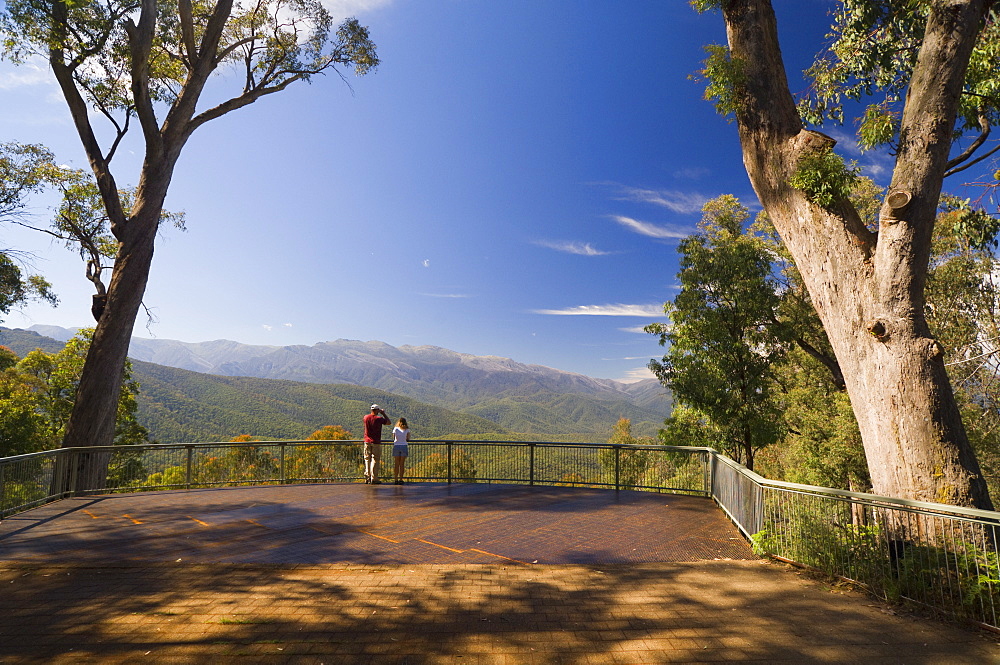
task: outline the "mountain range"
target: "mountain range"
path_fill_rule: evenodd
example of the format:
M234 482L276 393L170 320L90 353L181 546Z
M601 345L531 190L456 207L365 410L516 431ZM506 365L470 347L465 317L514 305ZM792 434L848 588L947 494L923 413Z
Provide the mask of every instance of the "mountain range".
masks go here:
M204 428L183 426L183 422L204 419L212 408L229 410L251 421L261 417L273 424L274 419L266 414L268 400L250 399L247 394L265 396L269 390L290 400L283 411L303 411L289 392L306 390L300 384L310 385L312 400L335 397L352 401L350 425L371 401L388 402L394 397L410 401L405 410L410 411L418 404L463 415L452 424L483 436L489 428L498 436L513 433L532 433L542 438L571 433L605 437L619 416L632 419L634 434L653 434L671 410L671 400L662 385L652 379L629 384L518 362L508 358L464 354L434 346L394 346L378 341L336 340L313 345L277 346L248 345L226 340L192 343L169 340L133 338L130 353L140 385L140 418L162 441L161 430L193 436ZM29 330L43 339L66 341L76 332L72 329L35 325ZM196 400L170 413L163 405L167 394L173 403L182 398ZM34 343L30 338L16 341L22 349ZM23 355L23 351L4 341L0 327L0 341ZM231 414L223 419L230 424L240 416ZM438 435L461 434L461 430L449 430ZM303 435L273 433L275 437ZM232 395L220 403L221 393ZM206 402L206 393L215 396Z

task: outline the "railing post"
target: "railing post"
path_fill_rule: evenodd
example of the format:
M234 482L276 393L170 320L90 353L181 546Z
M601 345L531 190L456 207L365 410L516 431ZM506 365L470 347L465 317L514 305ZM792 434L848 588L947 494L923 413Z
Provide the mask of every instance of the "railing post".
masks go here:
M71 472L69 481L68 496L75 496L79 472L80 460L80 454L75 451L71 455Z
M529 486L533 486L534 482L535 474L535 443L529 443L529 452L530 459L529 466Z
M715 479L716 481L716 472L717 458L714 453L707 453L708 457L707 462L707 480L709 496L718 502L718 498L716 494Z
M5 478L4 478L6 466L5 464L0 464L0 519L2 519L4 515L5 495Z
M452 465L453 457L452 452L453 446L453 442L447 442L447 480L448 484L452 484L453 473L453 469Z
M621 446L617 446L614 448L615 452L615 485L616 491L620 490L620 472L621 450Z
M191 490L193 467L193 446L187 444L186 449L186 489Z
M286 445L283 441L279 445L279 484L286 484L285 463L285 453Z

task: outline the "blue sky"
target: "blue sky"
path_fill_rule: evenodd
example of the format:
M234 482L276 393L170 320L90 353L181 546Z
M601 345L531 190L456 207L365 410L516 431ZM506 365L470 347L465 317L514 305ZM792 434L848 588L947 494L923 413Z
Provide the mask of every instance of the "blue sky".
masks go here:
M383 65L364 78L327 76L271 96L200 128L188 143L172 182L167 208L186 213L187 231L163 230L144 302L156 318L152 324L141 314L134 334L194 342L225 338L253 344L308 344L340 338L440 346L476 355L497 355L604 378L626 379L649 375L644 365L663 351L640 327L662 318L662 304L676 294L677 240L692 231L706 199L731 192L753 208L755 199L743 169L736 132L702 97L703 85L688 79L704 57L702 45L726 40L720 15L697 15L685 2L641 0L349 0L327 4L339 15L354 14L370 28ZM64 104L45 69L0 64L0 140L47 144L66 165L87 166ZM52 281L62 304L29 306L1 321L7 327L90 325L90 288L76 255L36 233L0 226L0 246L33 252L33 267ZM820 47L832 1L777 1L786 62L793 77ZM134 185L140 157L135 135L112 164L120 183ZM51 200L32 199L35 222L44 222ZM239 79L220 77L213 82L219 91Z

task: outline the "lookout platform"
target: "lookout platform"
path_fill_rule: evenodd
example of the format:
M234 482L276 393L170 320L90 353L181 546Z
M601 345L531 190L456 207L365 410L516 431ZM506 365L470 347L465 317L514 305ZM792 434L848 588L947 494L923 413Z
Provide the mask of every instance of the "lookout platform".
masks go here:
M350 484L287 485L76 497L19 514L0 523L0 663L310 663L475 664L741 662L774 663L1000 663L1000 645L986 632L901 614L850 591L835 592L784 566L759 560L722 512L709 499L671 494L516 485L414 483L401 486Z

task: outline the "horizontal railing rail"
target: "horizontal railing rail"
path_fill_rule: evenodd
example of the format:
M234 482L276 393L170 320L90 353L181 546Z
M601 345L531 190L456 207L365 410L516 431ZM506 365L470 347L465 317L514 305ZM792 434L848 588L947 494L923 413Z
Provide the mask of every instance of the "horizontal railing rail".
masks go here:
M710 448L584 443L456 440L413 440L407 464L407 479L434 482L471 482L569 486L685 493L712 497L759 552L862 584L884 599L907 599L996 630L1000 623L1000 513L833 489L766 479ZM159 491L245 485L327 482L360 482L363 477L362 442L305 440L166 444L59 449L0 459L0 519L54 500L92 493ZM391 443L383 448L382 477L391 473Z

